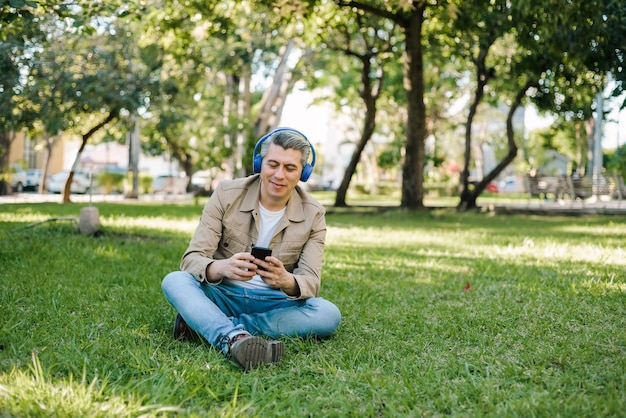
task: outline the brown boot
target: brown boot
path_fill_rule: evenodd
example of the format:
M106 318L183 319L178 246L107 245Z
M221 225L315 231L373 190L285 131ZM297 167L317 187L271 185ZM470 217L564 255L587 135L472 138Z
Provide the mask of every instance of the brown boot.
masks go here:
M245 333L237 335L233 338L230 344L230 356L236 362L246 371L256 368L262 364L275 363L281 361L285 351L285 344L281 341L268 341L260 337L251 336L250 334Z
M174 325L173 333L174 339L187 340L194 340L198 338L198 334L188 326L180 314L177 314Z

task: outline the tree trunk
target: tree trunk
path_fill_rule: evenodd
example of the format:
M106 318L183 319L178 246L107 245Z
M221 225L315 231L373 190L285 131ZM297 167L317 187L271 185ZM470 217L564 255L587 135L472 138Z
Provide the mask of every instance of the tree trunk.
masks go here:
M186 186L186 191L191 191L191 177L193 174L193 158L184 146L180 146L177 142L170 137L168 138L166 135L166 139L170 146L170 151L172 156L181 166L186 175L189 180Z
M49 171L50 163L52 159L52 153L55 142L55 136L48 136L45 140L45 145L46 153L43 167L42 172L42 176L39 183L38 189L38 193L41 194L47 192L46 180L48 176Z
M287 44L283 46L279 52L280 58L279 63L273 77L272 83L269 88L265 91L261 101L259 113L253 125L253 136L257 139L263 136L273 129L277 128L283 111L287 95L295 83L295 78L288 65L290 56L294 49L294 41L290 39ZM249 173L253 172L251 165L245 169Z
M272 84L264 93L261 102L261 109L257 118L254 124L254 134L257 139L266 134L277 126L284 104L288 92L287 87L290 83L291 73L288 67L289 58L294 48L294 42L291 38L287 44L283 46L279 52L280 60L273 77Z
M589 117L585 124L587 137L586 140L587 149L586 150L586 168L584 172L584 176L592 175L593 169L593 159L594 137L595 125L596 121L594 117Z
M224 102L222 114L222 124L224 135L224 145L226 149L231 149L233 142L232 138L231 119L233 113L234 91L234 77L228 74L224 74L224 80L226 92L224 96ZM233 152L231 154L226 165L225 174L225 178L229 179L234 177L234 169L235 165Z
M109 113L105 119L93 127L86 133L82 137L82 141L68 176L65 186L64 186L62 202L67 203L71 202L71 185L73 181L74 173L78 166L80 159L89 139L99 130L118 116L119 110L115 109Z
M16 135L11 132L2 130L0 133L0 173L9 173L9 156L11 147ZM11 193L10 180L0 175L0 195L7 195Z
M426 123L426 111L424 101L425 90L423 72L422 28L425 10L428 2L410 2L410 10L392 13L384 6L378 7L369 2L335 0L340 7L356 8L392 20L403 29L405 41L404 60L404 85L407 92L407 119L405 152L404 163L402 169L402 190L401 207L407 209L423 209L424 183L425 142L427 130Z
M134 124L133 129L128 135L129 155L128 166L128 170L131 174L132 180L131 189L126 194L125 198L135 199L139 199L139 165L140 147L141 149L139 134L139 127L137 117L135 114L133 117Z
M469 109L465 133L464 162L460 180L461 190L459 208L465 208L472 207L472 192L469 187L469 176L471 161L472 129L474 119L477 112L478 106L484 95L484 90L491 77L492 70L488 69L486 65L486 59L489 49L489 45L479 51L478 57L474 61L476 68L476 78L477 82L473 100ZM474 199L473 197L475 207L475 196Z
M509 110L507 117L506 125L508 152L504 159L492 170L488 173L483 178L468 195L466 200L460 202L457 209L462 210L466 210L475 209L477 206L476 202L479 195L483 192L487 185L497 177L515 158L517 154L518 148L515 141L515 134L513 124L513 117L515 112L519 107L528 89L535 84L527 81L526 85L519 90Z
M424 191L423 187L426 127L424 96L423 61L422 38L421 30L424 17L425 2L421 2L415 6L416 9L403 24L406 44L404 66L404 80L407 93L407 106L408 114L404 165L403 170L401 207L408 209L419 209L424 207L423 203Z
M575 131L574 131L576 147L575 154L575 161L576 169L579 175L582 175L581 172L584 173L583 160L583 146L581 134L581 127L583 127L583 123L579 118L575 123Z
M347 207L346 197L349 186L363 151L374 133L375 127L377 109L376 102L382 86L383 75L382 70L379 75L375 86L372 85L372 81L370 77L371 71L371 54L357 56L362 63L361 76L362 88L361 93L366 109L363 130L359 141L354 150L349 163L346 169L341 183L336 192L334 207Z

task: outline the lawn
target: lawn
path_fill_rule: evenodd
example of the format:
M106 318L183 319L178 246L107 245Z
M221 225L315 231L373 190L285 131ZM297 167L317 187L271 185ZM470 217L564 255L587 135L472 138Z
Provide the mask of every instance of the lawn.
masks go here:
M339 305L344 318L335 338L321 342L288 339L285 361L245 373L205 343L174 341L170 335L175 313L161 294L160 280L177 265L199 218L202 206L113 203L98 204L104 232L96 237L81 235L67 219L33 225L53 217L78 216L82 204L0 204L0 416L24 417L249 416L314 417L445 416L464 417L605 417L626 416L626 217L534 217L477 213L459 214L445 209L415 213L390 210L378 213L334 213L327 216L328 234L321 295Z

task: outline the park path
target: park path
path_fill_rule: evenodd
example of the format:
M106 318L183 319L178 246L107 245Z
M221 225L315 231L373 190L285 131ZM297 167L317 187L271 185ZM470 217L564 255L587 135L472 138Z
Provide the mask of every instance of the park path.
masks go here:
M489 211L499 214L510 214L565 215L573 216L580 215L626 215L626 200L618 200L588 199L583 201L579 200L574 201L568 200L547 201L528 198L530 199L504 203L492 203L484 204L479 201L482 210ZM127 199L122 195L83 195L73 194L71 198L74 203L125 203L145 202L160 203L194 203L194 198L191 193L174 195L158 194L141 195L138 199ZM56 194L18 193L6 196L0 196L0 204L13 203L33 203L52 202L61 203L62 197Z

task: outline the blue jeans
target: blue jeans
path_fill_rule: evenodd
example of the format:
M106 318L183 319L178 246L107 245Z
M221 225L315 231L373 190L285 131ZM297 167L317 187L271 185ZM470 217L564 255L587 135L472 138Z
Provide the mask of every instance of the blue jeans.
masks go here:
M235 336L244 332L254 335L264 335L271 338L284 336L317 337L322 338L331 336L339 326L341 315L337 307L327 300L320 298L310 298L302 300L291 300L281 290L267 289L250 289L232 285L222 284L216 285L199 283L190 273L177 271L168 274L162 281L162 289L168 301L178 311L189 327L197 332L216 348L228 355L229 341Z

